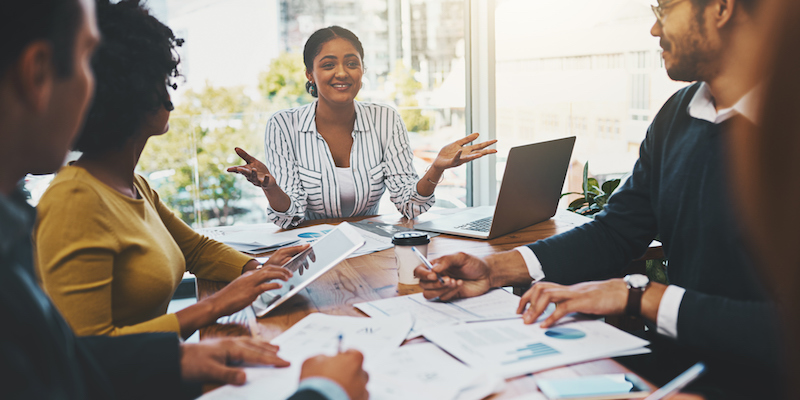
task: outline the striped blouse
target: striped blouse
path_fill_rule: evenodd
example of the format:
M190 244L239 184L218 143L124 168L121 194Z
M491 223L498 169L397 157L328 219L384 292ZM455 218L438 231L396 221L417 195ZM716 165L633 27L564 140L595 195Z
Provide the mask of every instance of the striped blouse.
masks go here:
M271 208L267 209L269 219L282 228L297 226L303 220L344 217L341 210L340 192L335 164L327 143L317 131L315 120L316 102L292 109L279 111L270 118L265 133L265 163L278 184L291 199L291 206L284 212L278 212ZM435 202L434 196L421 196L415 188L419 179L412 165L412 155L406 128L398 112L389 106L372 103L363 103L355 101L356 118L352 135L354 139L350 156L350 165L355 185L355 204L352 216L373 215L377 213L380 199L386 188L398 210L407 218L413 218L427 211Z

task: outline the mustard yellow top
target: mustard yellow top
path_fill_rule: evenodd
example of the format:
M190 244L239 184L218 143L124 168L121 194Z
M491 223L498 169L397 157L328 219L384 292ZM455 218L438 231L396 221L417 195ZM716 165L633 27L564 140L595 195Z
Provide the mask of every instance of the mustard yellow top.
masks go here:
M225 245L198 234L171 212L143 177L136 175L134 183L141 199L132 199L107 186L80 167L68 166L61 169L38 204L39 218L33 234L37 266L43 286L77 335L119 335L160 331L181 333L177 317L166 313L169 302L186 270L201 278L220 281L230 281L241 275L242 267L252 259Z

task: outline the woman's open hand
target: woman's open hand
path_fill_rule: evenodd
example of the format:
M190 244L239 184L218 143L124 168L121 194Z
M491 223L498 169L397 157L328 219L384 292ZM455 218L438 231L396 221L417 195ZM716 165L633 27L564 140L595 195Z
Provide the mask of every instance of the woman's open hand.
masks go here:
M497 153L496 149L485 149L498 141L493 140L471 145L466 145L479 137L479 133L474 133L447 145L442 148L434 161L432 167L442 170L459 166L467 162L472 161L488 154Z
M242 174L251 183L266 190L278 185L275 179L270 173L266 165L240 148L236 147L235 151L247 164L240 166L229 167L227 170L229 172Z

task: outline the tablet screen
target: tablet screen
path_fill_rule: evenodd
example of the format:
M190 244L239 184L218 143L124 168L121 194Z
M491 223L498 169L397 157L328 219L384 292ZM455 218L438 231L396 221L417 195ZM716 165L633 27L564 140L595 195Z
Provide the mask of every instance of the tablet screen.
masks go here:
M296 293L343 260L364 244L364 240L348 223L344 222L313 244L311 247L300 253L282 266L294 273L287 282L278 281L284 286L278 289L266 292L253 304L256 309L257 315L261 316Z

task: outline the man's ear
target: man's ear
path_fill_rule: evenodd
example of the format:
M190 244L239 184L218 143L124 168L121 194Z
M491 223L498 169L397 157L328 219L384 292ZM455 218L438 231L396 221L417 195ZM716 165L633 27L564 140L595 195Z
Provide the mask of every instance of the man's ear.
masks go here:
M736 0L713 0L714 13L713 17L715 20L715 25L717 28L721 28L730 22L733 17L733 13L735 9L740 6Z
M49 104L55 78L55 73L53 61L53 50L51 45L44 41L35 41L26 46L11 72L16 75L14 80L19 97L23 103L33 111L39 113L45 111Z

